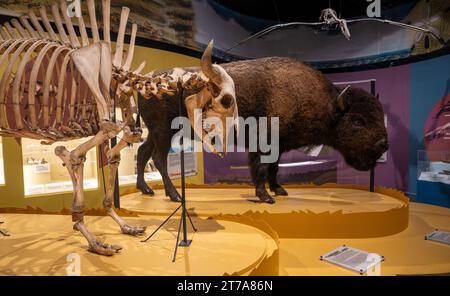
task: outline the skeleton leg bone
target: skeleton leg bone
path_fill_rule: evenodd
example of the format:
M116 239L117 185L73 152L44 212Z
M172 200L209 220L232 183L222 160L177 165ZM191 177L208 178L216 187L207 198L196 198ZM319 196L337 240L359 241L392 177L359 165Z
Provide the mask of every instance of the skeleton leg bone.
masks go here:
M140 140L141 134L137 132L138 133L133 133L127 125L123 131L123 137L117 145L107 151L107 154L109 166L109 175L107 187L107 191L104 199L103 204L109 216L111 216L116 223L120 226L122 233L127 234L134 235L138 235L144 233L146 229L146 227L131 226L123 219L116 213L112 206L113 202L113 198L116 178L116 173L118 169L120 162L120 151L128 146L128 144L135 142Z
M88 230L84 222L84 209L83 174L84 163L86 159L85 154L92 148L106 141L117 133L118 129L116 130L111 130L101 131L95 136L86 142L78 146L77 148L70 152L63 146L56 147L55 152L56 155L61 158L68 171L73 183L74 191L74 195L72 209L72 221L75 222L73 229L80 231L87 240L89 245L89 251L101 255L110 256L122 249L120 246L106 244L99 240L92 234Z

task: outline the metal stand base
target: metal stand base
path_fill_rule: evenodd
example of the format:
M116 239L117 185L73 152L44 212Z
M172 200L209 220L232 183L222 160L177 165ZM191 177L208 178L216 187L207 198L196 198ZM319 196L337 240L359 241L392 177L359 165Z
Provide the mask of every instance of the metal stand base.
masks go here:
M181 241L178 245L180 247L187 247L191 245L192 241L193 240L189 240L185 241Z
M156 234L174 215L181 207L182 211L182 215L180 216L180 220L178 228L176 245L175 246L172 262L175 262L177 253L178 247L188 247L192 244L192 240L187 240L185 230L184 233L183 238L180 242L180 236L182 225L186 223L185 222L186 216L187 216L194 231L195 232L197 232L197 228L195 227L191 218L188 211L185 208L185 204L183 203L174 210L157 228L153 233L149 235L146 239L141 241L142 242L146 242Z

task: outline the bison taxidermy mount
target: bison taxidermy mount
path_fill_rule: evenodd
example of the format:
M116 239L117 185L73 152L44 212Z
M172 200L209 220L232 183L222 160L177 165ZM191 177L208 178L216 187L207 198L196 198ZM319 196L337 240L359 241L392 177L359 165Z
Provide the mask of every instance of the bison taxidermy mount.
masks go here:
M138 164L138 174L137 187L145 194L154 194L144 180L144 167L151 156L163 178L166 194L173 201L179 201L180 197L167 174L167 158L173 135L178 131L170 128L172 120L178 116L179 105L178 101L180 94L184 99L185 105L183 109L193 123L193 110L197 108L202 109L204 118L213 115L223 118L227 116L244 118L253 117L279 118L279 153L312 145L328 145L340 152L348 164L359 170L368 170L374 167L378 158L388 149L387 133L384 123L384 113L378 98L362 89L351 87L340 89L332 84L322 73L303 63L292 58L273 57L242 61L217 65L211 63L212 41L201 58L201 68L178 68L153 74L152 79L167 80L164 92L157 94L140 92L138 103L141 115L150 132L148 138L139 148L137 160ZM255 194L262 202L271 203L276 202L266 189L266 182L274 195L287 195L286 190L277 182L277 175L279 158L273 163L261 163L262 151L249 152L249 160L251 175L256 188ZM222 140L226 147L226 138Z

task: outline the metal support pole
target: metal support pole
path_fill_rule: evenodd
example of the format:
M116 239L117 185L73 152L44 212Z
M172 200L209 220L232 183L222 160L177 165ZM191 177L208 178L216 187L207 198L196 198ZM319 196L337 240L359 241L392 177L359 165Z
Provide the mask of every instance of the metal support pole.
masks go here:
M114 206L116 209L120 209L119 187L119 180L118 169L116 172L114 190L113 196L114 198ZM114 99L113 108L113 113L112 120L115 124L116 122L116 108L115 101ZM117 144L117 136L112 138L111 139L111 148L115 147Z
M374 192L375 182L375 167L370 169L370 183L369 188L370 192ZM376 80L374 79L373 78L370 82L371 94L375 96L376 94Z
M186 247L190 245L192 241L187 239L187 232L186 213L185 186L185 170L184 147L184 136L185 135L181 134L180 143L181 149L180 153L181 185L181 193L182 213L181 218L182 224L183 238L179 245L182 247ZM179 115L181 118L183 109L182 107L183 105L182 91L179 97Z
M146 242L158 232L162 227L165 223L169 221L172 216L181 208L182 210L179 223L176 244L173 256L172 262L175 262L178 249L178 247L187 247L191 245L192 240L188 240L187 235L187 217L195 233L197 231L189 214L186 208L185 179L185 167L183 135L181 134L180 144L181 148L180 152L181 186L181 205L177 207L171 215L154 231L151 235L140 242ZM181 86L179 85L180 92L179 103L179 116L181 117L183 114L183 94ZM182 236L182 240L180 242L180 237L181 231L183 232Z

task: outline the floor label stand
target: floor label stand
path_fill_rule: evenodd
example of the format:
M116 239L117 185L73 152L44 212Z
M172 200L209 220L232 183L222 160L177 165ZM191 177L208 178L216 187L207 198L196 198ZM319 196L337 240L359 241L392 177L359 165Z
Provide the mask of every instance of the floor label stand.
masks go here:
M380 265L383 260L384 262L384 257L379 255L375 253L371 253L354 248L343 245L343 246L333 250L320 257L320 261L321 260L337 265L356 272L363 274L372 269Z

